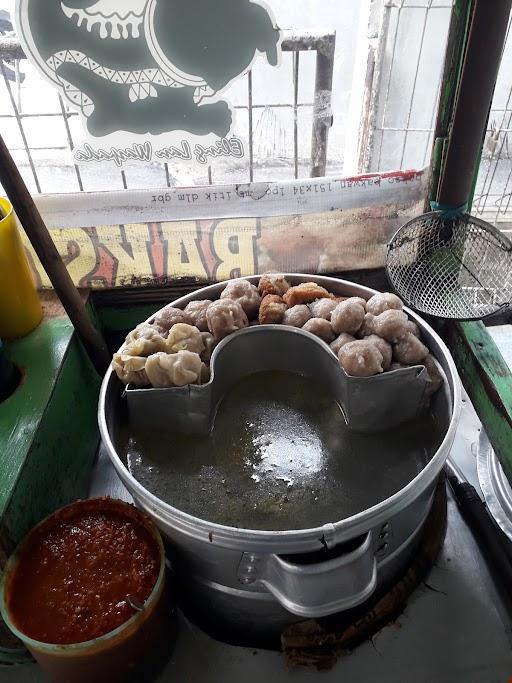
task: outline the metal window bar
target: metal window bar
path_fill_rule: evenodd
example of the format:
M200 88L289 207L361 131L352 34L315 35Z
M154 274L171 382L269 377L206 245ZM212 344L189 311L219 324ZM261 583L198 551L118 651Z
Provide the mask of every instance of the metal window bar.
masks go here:
M512 131L512 75L505 59L501 66L498 78L498 83L503 86L507 93L505 106L498 106L501 95L497 87L490 113L489 121L484 144L472 210L475 214L500 227L509 229L512 222L511 202L512 194L512 155L509 146L509 136ZM504 55L512 49L511 16L508 26Z
M423 2L410 3L406 0L382 0L379 25L374 35L369 35L370 42L366 75L362 121L359 138L359 172L379 170L388 163L383 157L384 140L387 133L403 133L399 149L398 165L401 169L405 163L408 140L411 133L426 133L424 147L420 150L423 166L428 162L442 77L441 68L432 100L432 111L429 127L424 127L411 125L413 109L418 89L423 86L419 74L426 38L426 32L429 18L432 12L451 10L454 2L435 3L435 0L427 0ZM403 101L404 109L400 111L400 117L405 119L404 125L392 125L389 112L390 93L396 78L400 78L400 66L403 65L404 55L399 44L399 33L405 16L410 16L410 10L423 10L421 17L417 23L420 27L419 48L416 63L408 65L413 76L410 93L404 93Z
M313 112L311 160L310 177L321 176L326 174L329 130L332 124L332 113L331 109L333 74L336 39L335 33L314 34L310 33L295 33L283 31L282 51L293 53L292 75L294 87L293 103L281 103L269 105L253 105L252 70L247 73L248 95L247 105L238 105L234 109L247 110L249 123L249 181L254 180L254 109L268 109L292 108L294 119L294 149L293 162L294 178L298 177L299 168L298 147L299 140L298 121L298 108L311 108ZM5 85L7 89L13 114L0 114L1 119L15 119L23 142L23 148L11 148L11 151L25 151L37 191L41 193L41 186L32 154L34 150L42 151L73 149L74 144L68 118L79 115L76 111L67 109L59 96L61 111L37 114L31 113L23 113L13 94L3 66L4 58L18 61L26 58L17 36L1 36L0 41L0 64ZM68 146L29 146L23 127L23 118L43 118L61 116L64 123ZM316 51L316 69L314 102L299 102L299 53L305 51ZM79 166L73 164L79 190L84 192L84 185ZM171 187L171 177L167 163L161 165L165 173L166 186ZM128 190L128 181L125 171L121 171L122 186ZM208 181L210 185L214 184L212 169L208 166Z

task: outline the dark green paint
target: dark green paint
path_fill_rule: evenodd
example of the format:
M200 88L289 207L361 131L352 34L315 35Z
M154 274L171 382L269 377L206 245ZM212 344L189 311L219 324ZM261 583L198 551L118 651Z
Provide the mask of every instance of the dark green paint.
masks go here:
M10 398L0 405L0 558L1 565L15 545L28 530L43 517L60 506L77 498L86 495L91 467L99 441L96 413L100 381L88 361L66 317L44 322L28 337L7 345L7 352L10 358L24 370L24 382Z
M151 304L142 304L130 306L113 306L97 308L97 316L103 329L106 334L128 330L132 329L145 320L156 313L162 307L162 303L159 302Z
M451 323L446 326L446 338L457 366L463 384L475 408L508 479L512 484L512 374L495 343L488 333L482 322L472 322L470 323Z

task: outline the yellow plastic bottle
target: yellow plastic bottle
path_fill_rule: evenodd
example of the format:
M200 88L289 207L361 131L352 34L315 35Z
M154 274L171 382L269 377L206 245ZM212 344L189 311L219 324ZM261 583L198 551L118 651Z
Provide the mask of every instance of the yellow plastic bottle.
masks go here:
M12 205L8 200L0 197L0 338L11 339L24 336L37 327L43 317L43 313L31 270L24 249Z

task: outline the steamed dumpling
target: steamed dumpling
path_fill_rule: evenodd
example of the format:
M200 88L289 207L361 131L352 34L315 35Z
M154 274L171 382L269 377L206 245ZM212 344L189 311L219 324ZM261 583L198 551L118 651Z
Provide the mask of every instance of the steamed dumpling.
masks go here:
M176 353L170 354L160 352L151 356L147 359L145 368L148 379L151 385L155 388L164 388L184 386L190 384L200 383L202 368L202 362L198 354L185 350L181 350Z
M204 350L201 353L201 358L205 363L209 363L211 356L216 345L215 340L212 334L208 332L201 332L201 335L204 346Z
M228 283L220 296L221 299L229 299L238 303L242 308L249 319L256 317L260 308L261 299L257 288L248 281L243 279L239 279Z
M157 352L165 350L165 339L155 327L146 323L142 323L127 335L123 351L126 355L133 356L141 356L145 357Z
M204 341L201 332L194 326L183 323L176 323L170 330L166 340L165 351L168 353L175 353L181 350L187 350L195 353L200 354L204 351L205 347Z
M112 366L121 382L126 385L131 384L138 387L148 386L150 382L145 371L146 358L142 357L137 357L131 356L125 353L116 353L113 357Z
M191 301L185 308L185 312L192 320L192 324L202 332L208 331L208 326L206 316L206 311L208 307L212 302L211 300L203 300L199 301Z
M248 319L246 314L240 304L229 299L220 299L212 303L207 310L207 320L209 329L217 342L230 334L238 330L248 326Z
M155 316L154 325L163 335L166 335L173 326L178 323L185 323L191 325L193 324L193 319L188 313L170 304L163 309Z

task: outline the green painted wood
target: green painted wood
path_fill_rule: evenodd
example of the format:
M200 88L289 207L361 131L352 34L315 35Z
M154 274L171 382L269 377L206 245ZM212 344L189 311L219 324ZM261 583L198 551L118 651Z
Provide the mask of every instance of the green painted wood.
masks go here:
M509 481L512 486L512 374L496 345L482 322L473 322L469 323L451 323L445 326L446 337L464 386L476 410L499 460Z
M0 406L0 567L4 563L14 546L31 527L46 515L60 506L86 494L91 467L99 441L96 413L100 380L90 364L66 317L43 322L29 337L6 345L7 355L23 370L23 382L15 393Z

